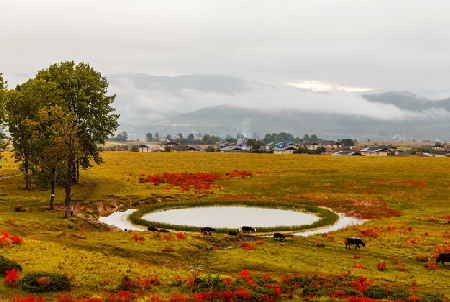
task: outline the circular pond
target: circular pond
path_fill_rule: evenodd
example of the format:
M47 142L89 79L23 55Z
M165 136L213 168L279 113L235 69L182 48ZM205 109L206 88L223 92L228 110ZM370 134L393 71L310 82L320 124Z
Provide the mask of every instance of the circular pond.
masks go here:
M245 225L256 227L261 227L268 228L282 226L296 226L309 225L320 220L318 216L309 213L305 213L297 211L255 207L237 206L206 206L202 207L171 209L149 213L142 216L143 220L171 225L180 225L198 227L231 228L229 229L238 228Z

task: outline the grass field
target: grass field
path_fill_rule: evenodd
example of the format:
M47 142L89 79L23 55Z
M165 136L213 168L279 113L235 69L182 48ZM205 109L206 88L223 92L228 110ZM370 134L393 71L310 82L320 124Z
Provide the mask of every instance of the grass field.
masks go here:
M26 191L21 176L0 180L0 230L21 238L23 243L0 247L0 254L21 264L23 268L22 276L30 272L49 272L66 274L72 278L71 296L98 296L107 301L123 301L105 298L105 292L117 287L125 274L131 277L158 276L161 284L148 290L152 294L157 293L161 299L169 299L173 293L191 294L192 287L175 285L177 280L188 280L195 273L217 274L238 279L243 269L255 275L266 274L277 280L287 274L322 274L328 276L347 274L367 277L381 287L403 289L411 298L426 293L443 295L450 299L450 269L431 265L433 257L449 248L450 226L448 217L450 213L450 160L446 158L394 157L380 158L294 155L198 153L152 153L104 152L105 163L82 172L80 184L74 186L75 218L63 219L62 211L48 211L49 192L36 188ZM268 204L285 203L328 207L348 215L371 219L362 226L352 227L328 234L294 238L280 243L271 238L245 237L240 239L216 233L211 237L188 232L182 236L147 233L113 231L95 222L99 215L105 216L118 209L139 208L176 202L195 203L205 200L235 202L239 204L256 201ZM216 179L209 193L184 190L182 186L139 182L141 175L152 176L167 173L231 173L236 170L254 172L250 177L225 177ZM368 243L361 251L345 250L344 239L349 236L360 236ZM16 295L27 296L20 288L11 288L0 282L0 300ZM300 289L288 295L286 290L277 299L305 300ZM60 187L56 193L56 203L62 205L64 192ZM56 297L58 293L43 293L43 297L48 300ZM150 301L148 292L135 299ZM379 261L385 261L388 269L378 269ZM27 212L15 212L14 208L20 204ZM242 242L248 242L253 248L243 250ZM326 301L332 297L328 294L316 301ZM420 301L438 301L424 298ZM13 172L17 167L8 167Z

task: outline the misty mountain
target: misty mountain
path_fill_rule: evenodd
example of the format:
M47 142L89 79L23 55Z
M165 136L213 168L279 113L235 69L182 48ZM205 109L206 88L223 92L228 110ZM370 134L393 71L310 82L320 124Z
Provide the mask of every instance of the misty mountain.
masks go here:
M421 96L412 93L407 91L395 91L378 94L367 94L361 95L366 99L372 102L377 102L394 105L399 108L414 111L420 111L430 109L442 109L450 111L450 98L446 99L438 100L431 100Z
M432 139L437 138L446 139L450 137L448 130L450 126L450 120L423 120L419 122L414 120L395 121L384 121L352 115L313 113L308 113L290 110L285 110L277 112L270 112L247 108L224 106L219 106L201 109L190 113L183 114L171 119L172 125L177 126L183 125L179 130L194 129L199 132L206 131L223 135L231 133L243 133L251 137L252 133L261 134L285 131L300 136L306 133L314 133L322 137L334 139L349 137L363 139L375 139L386 140L394 138L407 139Z
M450 99L433 100L405 91L399 91L376 93L372 92L362 94L338 92L320 92L302 89L285 84L254 83L239 78L219 75L199 75L157 76L145 74L122 74L108 75L111 86L111 92L118 94L114 105L120 115L121 130L129 131L131 137L144 137L147 132L166 134L201 132L224 135L240 132L246 134L287 131L299 135L306 133L315 133L324 137L334 138L347 137L382 139L401 137L408 139L447 139L448 122L450 118Z

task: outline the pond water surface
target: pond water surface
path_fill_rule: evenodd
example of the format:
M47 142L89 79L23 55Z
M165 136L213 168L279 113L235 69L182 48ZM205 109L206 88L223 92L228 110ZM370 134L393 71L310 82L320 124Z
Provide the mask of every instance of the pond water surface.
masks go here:
M149 213L142 216L142 219L154 222L165 223L175 225L183 225L201 227L228 228L238 228L245 225L256 227L295 226L311 224L321 219L313 214L289 210L238 206L209 206L207 207L184 208L178 209L171 209L163 211Z

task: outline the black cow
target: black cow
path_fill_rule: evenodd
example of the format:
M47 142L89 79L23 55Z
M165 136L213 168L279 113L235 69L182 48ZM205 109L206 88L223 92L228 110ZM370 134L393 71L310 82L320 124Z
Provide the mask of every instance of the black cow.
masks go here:
M228 234L230 236L238 236L238 231L229 231Z
M436 265L440 262L442 263L444 267L446 267L444 263L445 262L450 262L450 253L444 253L440 254L436 260Z
M280 239L280 241L284 241L285 237L285 235L281 233L274 233L274 238L276 239Z
M158 229L158 232L165 233L170 233L170 230L164 229L160 228L162 229Z
M361 246L365 247L365 242L363 242L360 238L354 237L349 237L347 238L346 239L346 250L347 248L351 249L351 245L356 245L355 249L361 249L360 245L363 245Z
M160 230L158 228L149 226L147 229L148 231L157 232Z
M201 233L208 232L214 232L217 231L213 228L209 227L202 227L200 231Z
M251 233L256 232L256 228L254 228L250 226L243 226L238 230L242 233Z

